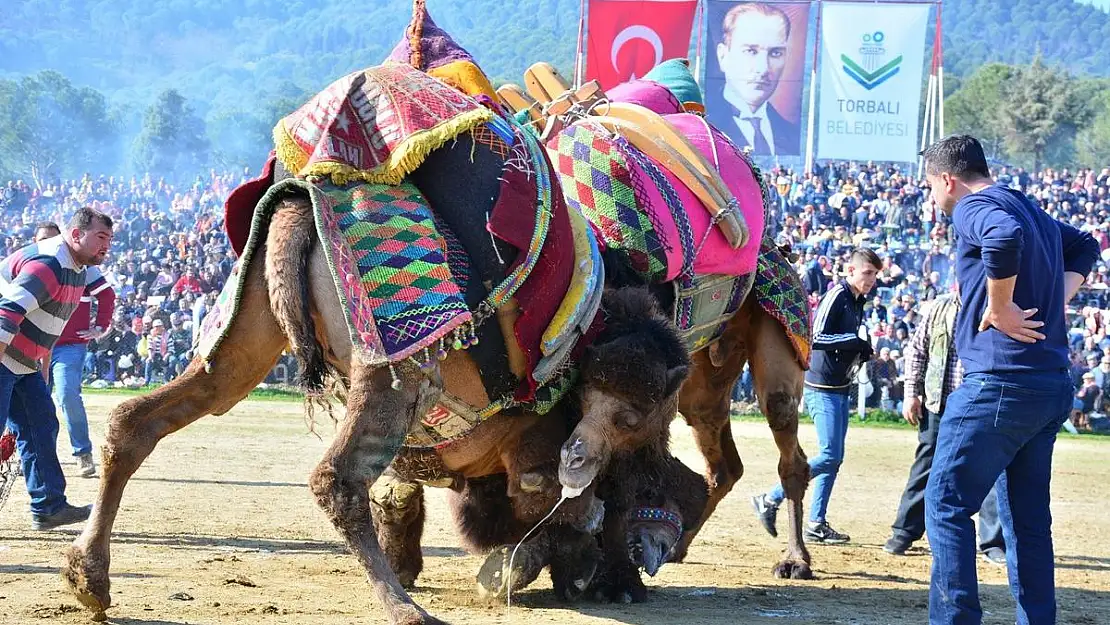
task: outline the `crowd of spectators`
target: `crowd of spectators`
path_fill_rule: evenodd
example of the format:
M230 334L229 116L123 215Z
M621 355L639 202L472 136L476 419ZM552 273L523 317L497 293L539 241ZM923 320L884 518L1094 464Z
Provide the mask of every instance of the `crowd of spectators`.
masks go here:
M789 244L798 255L798 270L813 302L841 277L851 249L859 245L871 246L884 261L875 294L865 305L865 315L876 355L864 374L867 405L896 410L902 398L903 349L929 302L939 294L955 289L954 244L949 218L931 204L925 183L897 167L872 163L841 163L819 166L812 176L776 168L766 173L774 204L769 226L778 244ZM1107 275L1110 264L1110 169L1049 170L1033 173L1004 166L996 168L997 182L1023 192L1055 218L1091 233L1103 248L1102 257L1068 311L1075 383L1077 390L1075 424L1090 428L1092 418L1110 411L1110 400L1104 408L1103 396L1110 398L1110 286Z
M180 372L189 359L200 321L228 276L235 259L223 230L223 203L230 190L251 176L249 170L236 174L213 171L185 186L176 186L150 175L139 177L92 176L56 182L36 188L16 179L0 186L0 227L5 255L30 241L36 223L48 220L64 223L75 208L86 204L110 214L117 223L113 252L104 269L119 298L110 333L92 345L85 379L100 385L134 385L166 381ZM904 346L926 307L939 293L954 289L953 236L947 216L932 206L925 183L898 166L869 163L819 164L813 175L777 168L765 174L774 202L768 227L778 244L789 244L798 255L797 268L814 303L841 275L852 246L869 245L885 263L874 295L866 305L866 319L877 357L868 365L868 405L896 409L901 399ZM997 182L1022 191L1055 217L1090 232L1103 248L1103 258L1068 311L1080 425L1110 409L1110 369L1110 168L1027 172L1022 168L997 167Z
M126 177L86 175L78 180L59 180L36 188L21 180L11 180L0 186L0 230L4 257L31 241L37 224L50 221L64 225L79 206L91 206L113 217L115 232L111 254L101 269L118 296L112 323L101 338L90 343L85 368L85 381L95 386L138 386L169 381L181 372L192 357L192 348L204 316L215 301L236 260L223 229L223 203L230 191L251 176L247 170L239 174L213 172L197 178L189 186L175 186L153 176ZM277 373L288 372L288 362Z

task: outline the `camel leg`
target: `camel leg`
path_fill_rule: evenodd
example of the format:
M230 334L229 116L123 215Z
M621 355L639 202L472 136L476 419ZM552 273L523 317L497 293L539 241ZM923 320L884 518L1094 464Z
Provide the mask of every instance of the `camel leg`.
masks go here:
M101 479L93 512L82 533L68 550L62 572L66 584L81 602L103 618L103 612L111 605L109 572L110 556L110 536L126 483L161 439L208 414L223 414L248 395L273 367L285 346L285 341L269 307L262 262L255 262L249 269L240 308L226 338L213 357L211 373L206 373L201 362L194 360L180 377L150 394L123 402L110 413L102 455Z
M370 488L371 506L379 543L389 559L391 567L404 588L412 588L423 567L421 541L425 518L424 489L420 483L406 480L396 475L389 469Z
M745 309L741 309L729 324L715 352L721 355L715 365L706 349L692 355L693 372L684 385L680 397L679 410L693 430L695 442L706 462L706 479L710 493L702 516L684 535L676 548L672 561L682 562L690 545L719 503L742 477L744 468L732 435L729 414L731 391L742 371L746 356L746 349L741 337L746 330L748 319Z
M803 392L804 370L797 361L793 347L780 324L774 319L757 309L753 314L746 340L753 356L751 362L754 385L761 409L772 431L780 456L778 471L788 503L788 544L783 560L773 568L775 577L795 579L812 579L811 559L803 541L802 528L802 505L809 478L809 470L806 457L798 442L798 406Z
M440 387L408 366L401 371L402 389L392 390L389 368L371 369L356 359L352 362L346 418L323 459L310 476L309 485L318 503L328 516L364 569L374 591L388 615L388 622L397 625L428 625L444 623L417 606L401 585L378 541L371 515L369 486L379 478L394 459L412 422L429 408L440 392Z

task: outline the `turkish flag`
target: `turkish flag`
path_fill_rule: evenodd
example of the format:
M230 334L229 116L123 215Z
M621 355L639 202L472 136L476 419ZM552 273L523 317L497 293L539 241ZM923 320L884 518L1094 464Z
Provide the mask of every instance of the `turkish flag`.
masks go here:
M642 77L663 60L688 57L697 0L590 0L588 12L587 59L586 80L597 79L603 88L609 88L634 78Z

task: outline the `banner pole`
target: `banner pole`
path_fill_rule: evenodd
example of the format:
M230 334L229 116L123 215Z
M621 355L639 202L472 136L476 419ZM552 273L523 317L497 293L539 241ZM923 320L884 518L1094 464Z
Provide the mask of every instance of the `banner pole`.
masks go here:
M816 115L817 71L819 53L821 41L821 29L822 7L821 0L816 0L817 8L816 31L810 78L809 109L808 113L806 147L805 168L805 174L812 174L814 167L814 147Z
M942 14L943 6L943 0L938 0L937 7L936 33L935 37L936 57L937 69L939 85L938 84L939 116L939 133L941 137L945 136L944 109L945 111L944 94L943 44Z
M920 150L922 151L927 147L928 136L930 125L930 118L932 110L934 91L936 84L936 78L935 74L931 73L929 79L927 90L927 95L925 105L925 112L922 124L920 144ZM923 168L923 156L919 156L918 161L918 175L920 178Z
M581 86L583 80L584 62L583 64L584 48L584 35L586 16L586 0L580 0L579 21L578 26L577 43L575 59L574 78L574 86L576 89Z
M697 40L695 51L694 78L699 87L702 85L701 71L703 52L703 39L704 23L706 19L706 13L705 0L698 0L695 21L695 27L697 30Z

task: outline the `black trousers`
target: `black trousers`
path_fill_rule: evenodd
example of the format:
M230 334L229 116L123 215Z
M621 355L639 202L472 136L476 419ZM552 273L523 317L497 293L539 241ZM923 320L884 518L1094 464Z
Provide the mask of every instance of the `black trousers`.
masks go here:
M923 408L919 425L918 444L906 487L903 493L895 521L892 526L894 536L910 542L919 540L925 535L925 491L933 461L937 438L937 431L940 421L940 414L933 414ZM996 491L992 488L982 505L979 515L978 529L980 550L996 547L1005 548L998 512Z

